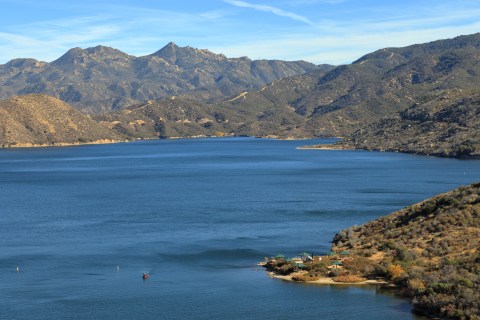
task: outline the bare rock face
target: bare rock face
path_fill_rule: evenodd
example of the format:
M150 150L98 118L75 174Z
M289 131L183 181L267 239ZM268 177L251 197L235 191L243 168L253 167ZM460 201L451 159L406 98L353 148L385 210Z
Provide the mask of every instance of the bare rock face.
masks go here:
M302 61L292 62L268 60L253 61L247 58L228 58L223 55L188 47L180 47L170 42L168 45L153 54L140 57L132 56L110 47L100 46L85 49L73 48L58 59L50 63L41 62L31 59L17 59L0 66L0 98L6 98L14 95L36 93L52 95L80 109L85 109L91 112L108 111L121 108L148 100L159 99L174 95L189 94L202 101L210 101L219 100L244 91L253 90L280 78L301 74L318 68L313 64Z
M116 142L125 140L125 137L120 134L102 126L93 120L88 116L81 113L59 99L45 95L37 94L17 96L0 102L0 145L3 147L13 147L46 145L44 146L72 144Z

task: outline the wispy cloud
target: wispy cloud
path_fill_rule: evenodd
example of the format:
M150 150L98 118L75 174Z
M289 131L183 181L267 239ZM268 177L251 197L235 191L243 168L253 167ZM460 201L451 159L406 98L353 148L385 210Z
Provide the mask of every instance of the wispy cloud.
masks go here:
M101 11L107 13L103 14L79 16L68 18L53 19L12 25L7 30L0 32L0 64L17 57L30 57L46 61L53 61L69 49L73 47L89 47L101 44L115 47L128 53L138 55L149 54L157 50L170 41L177 41L183 38L189 38L183 43L193 45L190 40L208 32L208 28L214 20L216 24L221 24L222 19L230 14L228 10L209 11L197 14L140 8L115 6Z
M334 4L343 3L347 1L348 0L320 0L319 2L330 4Z
M343 64L351 62L366 54L385 47L399 47L453 37L464 34L471 34L480 30L480 21L474 20L456 24L456 19L451 21L449 16L445 16L443 19L439 17L435 18L426 17L422 19L397 18L393 21L365 21L361 23L355 23L355 29L351 24L331 22L321 28L332 32L312 33L285 33L278 36L273 36L268 39L244 39L241 44L226 44L211 48L215 50L220 50L228 56L238 56L247 54L252 58L296 60L300 59L317 63ZM454 15L462 21L469 16L478 16L479 12L458 12ZM291 49L299 47L299 51Z
M348 0L295 0L293 1L289 1L288 3L293 6L306 5L312 5L320 3L331 4L337 4L346 2Z
M295 13L286 11L272 6L264 5L252 4L244 1L236 0L222 0L226 3L233 5L237 7L248 8L253 9L259 11L268 12L279 16L286 17L298 21L311 25L315 24L308 18L304 16L299 15Z
M404 8L388 14L387 7L356 8L363 11L344 18L351 11L340 6L328 6L325 2L339 0L295 0L300 1L317 1L318 6L334 8L330 14L312 15L312 19L271 6L259 5L239 0L223 0L222 6L210 7L205 11L165 10L159 7L154 8L114 5L97 7L97 14L91 14L90 6L76 7L77 15L35 21L15 19L13 23L0 25L0 64L17 57L29 57L51 62L72 47L90 47L100 44L110 46L136 56L153 53L172 40L182 46L188 45L225 54L230 57L247 56L254 58L297 60L301 59L317 63L341 64L350 62L369 52L385 47L402 46L477 32L480 30L480 6L452 4L444 4L432 7L418 6L415 12ZM265 12L288 18L280 24L272 25L268 19L238 19L238 7ZM276 6L287 7L296 1L279 0ZM315 27L311 28L313 19Z
M230 16L231 14L229 11L225 10L217 10L213 11L210 11L202 13L199 14L199 16L208 20L215 20L224 18Z

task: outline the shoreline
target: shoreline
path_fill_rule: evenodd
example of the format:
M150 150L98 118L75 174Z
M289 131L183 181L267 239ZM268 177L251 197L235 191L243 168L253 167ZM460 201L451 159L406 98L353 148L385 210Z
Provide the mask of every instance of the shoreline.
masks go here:
M480 154L472 154L467 156L463 155L459 155L446 153L446 154L409 149L389 148L378 148L356 147L350 145L340 144L335 143L333 144L325 144L298 146L296 149L302 150L334 150L338 151L353 150L358 150L380 152L398 153L415 155L422 156L429 156L441 158L457 159L466 160L480 160Z
M310 145L300 146L295 149L304 150L358 150L354 147L345 145L329 144L321 144L317 145Z
M63 147L76 146L89 145L112 144L114 144L131 142L135 140L116 140L105 139L101 139L88 142L66 142L44 143L22 143L8 144L0 145L0 149L6 149L27 148L40 148Z
M316 139L314 138L307 138L285 137L287 138L265 136L267 137L259 136L219 136L197 135L192 136L187 136L183 137L179 136L175 136L162 138L135 138L122 140L100 139L88 142L65 142L43 143L11 143L0 144L0 149L33 148L40 148L63 147L90 145L112 144L125 143L146 140L170 140L193 139L210 139L208 138L217 139L226 138L245 137L261 139L272 139L284 141L301 140L305 140Z
M302 137L284 137L262 136L230 136L232 135L224 136L193 135L184 137L178 136L155 138L136 138L121 140L100 139L98 140L87 142L66 142L44 143L28 143L0 144L0 150L27 148L37 148L68 147L88 145L116 144L121 143L126 143L145 140L169 140L192 139L211 139L245 137L260 139L271 139L283 141L300 141L318 139L315 137L308 138ZM337 151L358 150L384 152L390 152L423 156L430 156L442 158L468 160L480 160L480 155L475 155L468 157L463 156L461 157L452 155L423 153L409 150L372 149L358 148L352 146L335 143L331 144L305 145L296 147L297 150L333 150Z
M353 286L358 285L362 286L367 285L381 285L383 286L390 285L390 283L386 281L376 280L367 280L359 282L335 282L332 278L328 277L321 277L317 280L307 281L296 281L292 279L296 274L287 275L287 276L278 275L268 270L267 273L270 278L279 279L284 281L300 283L308 284L325 285L341 285L346 286L344 285Z

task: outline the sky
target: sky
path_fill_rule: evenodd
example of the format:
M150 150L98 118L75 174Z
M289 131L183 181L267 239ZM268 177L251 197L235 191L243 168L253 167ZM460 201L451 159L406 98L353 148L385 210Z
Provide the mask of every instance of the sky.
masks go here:
M304 60L318 64L327 63L336 65L350 63L367 53L386 47L399 47L480 32L480 0L403 0L399 1L371 0L162 0L83 0L79 1L61 0L0 0L0 65L14 58L30 58L50 62L58 58L71 48L78 47L85 48L100 45L110 46L135 56L147 55L155 52L171 41L178 45L205 49L231 57L247 56L254 59Z

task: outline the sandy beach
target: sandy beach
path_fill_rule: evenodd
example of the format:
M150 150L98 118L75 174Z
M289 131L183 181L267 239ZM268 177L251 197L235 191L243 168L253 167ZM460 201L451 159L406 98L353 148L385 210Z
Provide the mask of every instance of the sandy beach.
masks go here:
M317 145L312 145L300 146L295 149L308 150L353 150L356 148L349 146L345 145L333 144L321 144Z
M385 285L389 283L385 281L375 280L367 280L360 282L335 282L332 278L326 277L322 277L317 280L311 281L306 281L301 283L305 283L308 284L331 285ZM299 273L294 273L290 275L285 276L279 275L277 275L272 272L267 272L269 276L269 277L283 280L285 281L298 282L300 281L295 281L291 278Z

